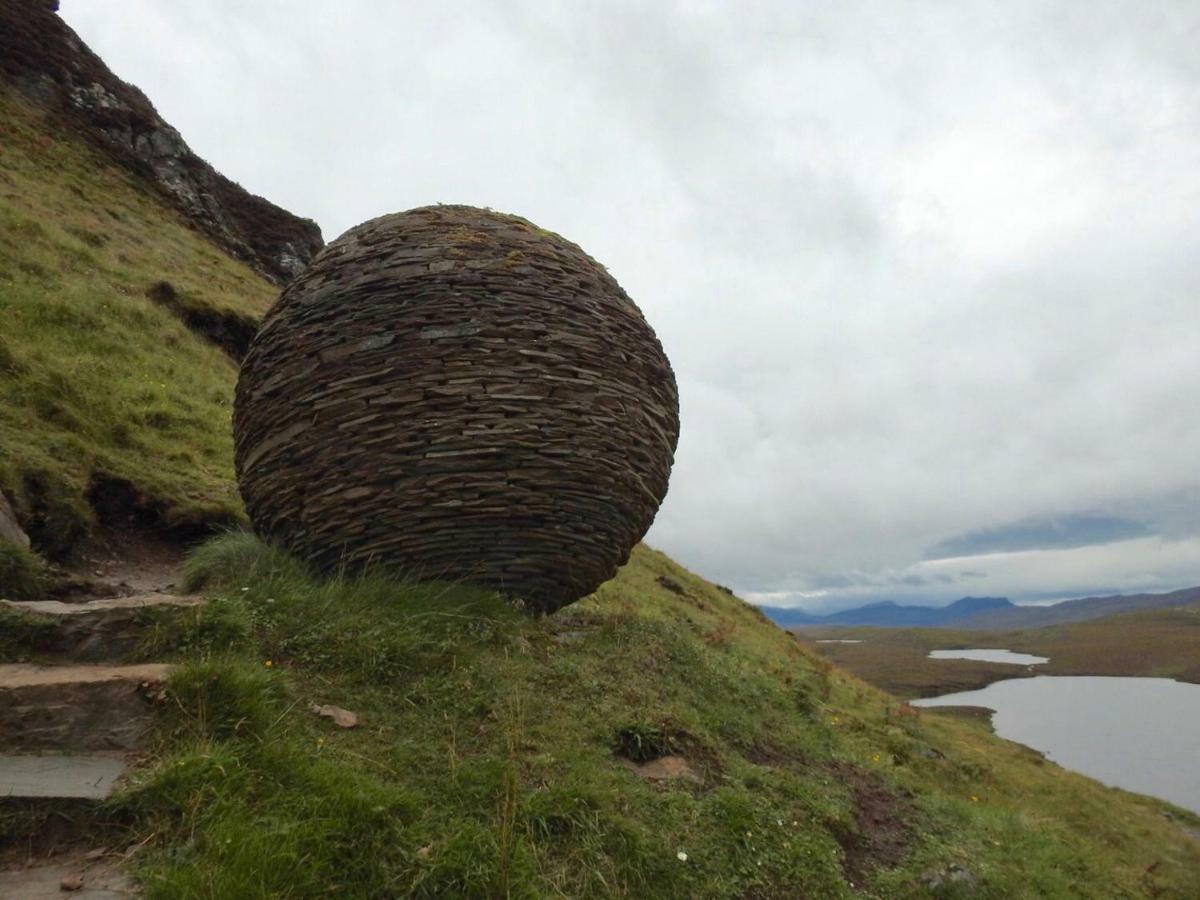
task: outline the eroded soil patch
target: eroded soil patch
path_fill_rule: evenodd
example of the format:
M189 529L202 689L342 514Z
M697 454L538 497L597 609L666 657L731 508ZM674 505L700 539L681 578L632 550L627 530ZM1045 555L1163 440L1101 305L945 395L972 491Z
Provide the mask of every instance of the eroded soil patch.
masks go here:
M858 890L875 870L893 868L905 859L911 846L917 809L914 803L868 771L848 763L836 762L827 765L828 770L851 791L855 830L836 836L844 852L843 868L847 878Z
M151 285L146 292L149 299L176 315L190 331L223 350L235 362L240 363L248 351L250 344L257 332L259 323L252 315L231 310L216 310L180 295L170 282L160 281Z

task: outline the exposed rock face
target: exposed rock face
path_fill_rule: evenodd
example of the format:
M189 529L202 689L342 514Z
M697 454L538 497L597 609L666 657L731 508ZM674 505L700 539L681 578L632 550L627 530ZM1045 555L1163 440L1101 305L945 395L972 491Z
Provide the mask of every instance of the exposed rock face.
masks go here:
M56 0L0 0L0 77L34 101L59 114L121 164L156 186L200 229L231 254L246 261L269 278L281 284L299 273L323 244L319 229L313 221L302 219L239 187L194 154L176 131L160 117L148 99L137 88L118 79L58 16Z
M389 561L421 576L461 579L515 594L542 611L552 611L587 594L613 575L648 528L666 491L679 429L677 390L672 370L653 331L616 281L577 246L520 218L467 207L438 206L387 216L359 225L328 246L271 309L242 366L235 405L236 462L242 495L257 530L328 569L343 562Z
M27 548L31 545L29 538L21 527L12 508L4 494L0 491L0 541L10 543L23 548Z

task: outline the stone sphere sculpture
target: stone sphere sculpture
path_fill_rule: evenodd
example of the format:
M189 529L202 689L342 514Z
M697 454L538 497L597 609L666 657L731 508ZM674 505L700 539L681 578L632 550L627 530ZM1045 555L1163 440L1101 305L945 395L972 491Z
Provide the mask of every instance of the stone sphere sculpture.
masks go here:
M648 529L666 492L679 430L677 387L671 367L652 329L615 279L576 245L519 217L463 206L436 206L380 217L352 229L322 250L305 272L289 284L270 310L241 367L234 410L235 458L241 492L255 530L325 569L383 563L420 577L460 580L519 596L530 608L549 613L590 593L613 575Z

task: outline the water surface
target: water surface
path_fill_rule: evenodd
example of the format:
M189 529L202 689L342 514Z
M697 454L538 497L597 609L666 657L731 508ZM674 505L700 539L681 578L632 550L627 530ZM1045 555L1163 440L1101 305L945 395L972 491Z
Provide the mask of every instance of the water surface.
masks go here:
M853 644L862 643L863 639L820 639L815 641L815 643L826 644L838 643L839 644Z
M1018 653L1003 649L953 649L951 650L934 650L929 653L929 658L938 659L954 659L971 660L1001 663L1029 665L1043 664L1049 661L1048 658L1028 654Z
M994 729L1001 736L1043 752L1049 759L1110 785L1155 796L1200 813L1200 686L1166 679L1093 676L1040 676L999 681L979 690L913 701L914 706L972 705L992 708Z

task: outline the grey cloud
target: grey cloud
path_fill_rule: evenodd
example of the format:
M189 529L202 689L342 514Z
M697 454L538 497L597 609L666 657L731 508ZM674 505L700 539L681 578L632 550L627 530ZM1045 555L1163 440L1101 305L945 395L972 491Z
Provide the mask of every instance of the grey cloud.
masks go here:
M1037 549L1073 548L1150 536L1153 532L1143 522L1107 515L1082 513L1052 518L1029 520L998 527L969 532L940 542L927 552L926 559L935 559Z

